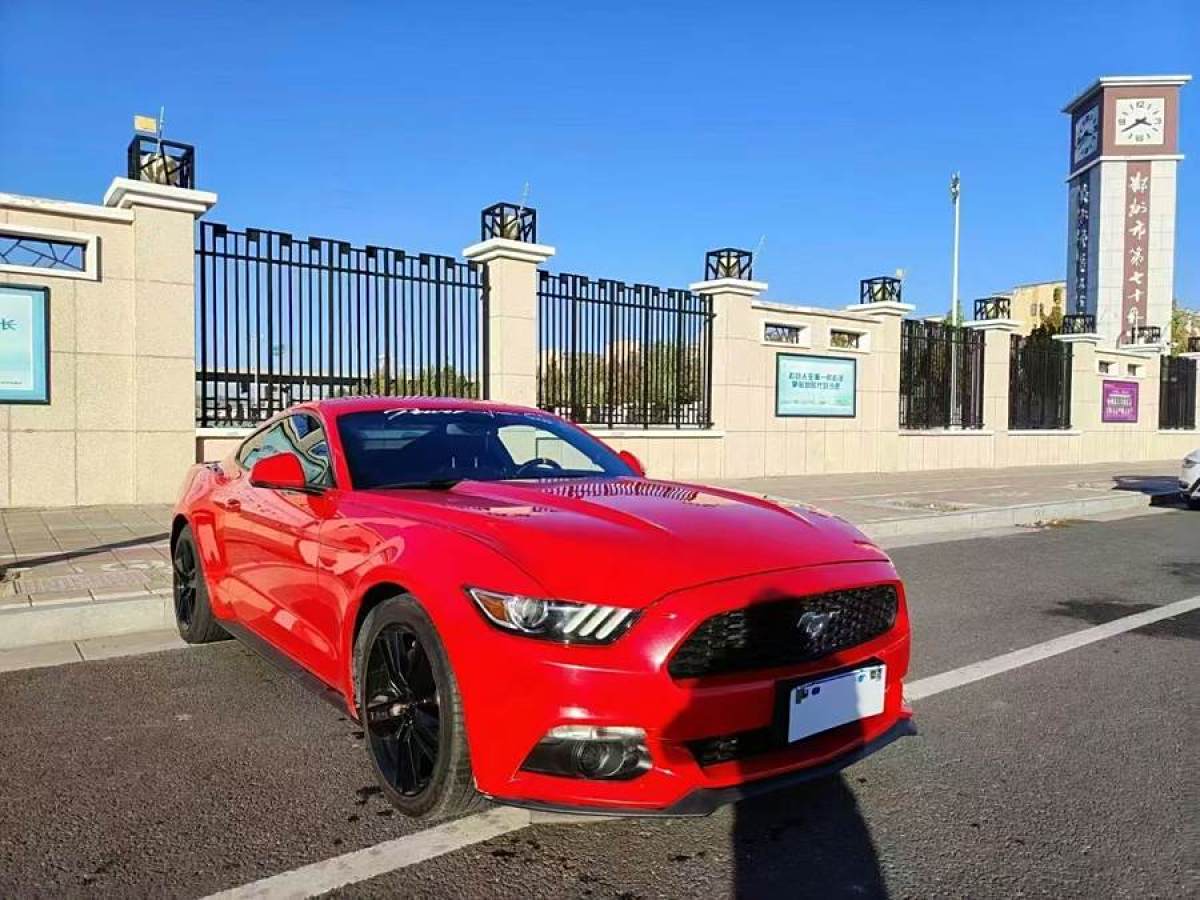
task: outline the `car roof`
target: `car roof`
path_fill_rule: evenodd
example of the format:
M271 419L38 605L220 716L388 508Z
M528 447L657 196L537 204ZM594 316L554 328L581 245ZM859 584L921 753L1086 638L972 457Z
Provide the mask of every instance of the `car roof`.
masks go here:
M318 409L328 417L336 418L351 413L399 409L499 411L521 413L545 413L534 408L490 401L458 398L417 396L351 396L325 399L299 405L295 408Z

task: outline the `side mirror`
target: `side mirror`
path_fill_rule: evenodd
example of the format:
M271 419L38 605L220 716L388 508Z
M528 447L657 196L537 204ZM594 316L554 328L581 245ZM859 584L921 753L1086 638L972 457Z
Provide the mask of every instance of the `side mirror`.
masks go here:
M252 486L285 490L304 490L308 487L306 476L298 458L290 452L282 452L261 458L254 463L250 473L250 482Z
M635 474L640 477L645 477L646 473L645 468L637 456L628 450L621 450L618 454L621 460L634 470Z

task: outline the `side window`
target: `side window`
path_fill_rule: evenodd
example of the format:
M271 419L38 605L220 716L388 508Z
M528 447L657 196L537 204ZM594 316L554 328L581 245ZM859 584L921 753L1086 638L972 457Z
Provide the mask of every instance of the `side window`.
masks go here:
M331 486L333 481L330 465L328 445L325 433L318 419L309 414L298 414L289 417L285 422L285 428L292 440L292 445L288 448L298 456L306 475L307 484L314 486Z
M324 431L317 419L309 414L296 414L288 417L247 440L239 451L238 462L247 469L252 468L258 459L283 452L290 452L298 458L305 473L308 484L315 486L330 486L333 482L329 462L328 446Z

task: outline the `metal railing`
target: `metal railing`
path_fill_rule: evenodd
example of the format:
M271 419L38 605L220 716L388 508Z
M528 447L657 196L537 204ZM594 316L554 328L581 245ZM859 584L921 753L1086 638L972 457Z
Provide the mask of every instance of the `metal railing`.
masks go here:
M1162 343L1162 330L1160 326L1133 326L1129 332L1131 344L1145 345Z
M1070 344L1054 340L1048 332L1029 336L1011 335L1009 370L1009 429L1068 430L1071 425L1072 360L1073 352Z
M1011 298L1004 296L991 296L974 300L974 319L979 320L992 320L1009 319L1011 315Z
M1072 314L1063 316L1060 334L1096 334L1096 317L1092 314Z
M1197 382L1197 361L1180 357L1164 356L1161 361L1160 381L1159 424L1160 429L1180 429L1191 430L1196 428Z
M140 135L136 135L131 141L127 150L127 177L131 179L190 189L195 188L195 151L192 145Z
M581 423L614 427L642 427L709 428L712 424L712 298L681 289L668 289L571 274L554 274L538 271L538 406Z
M860 280L860 303L893 302L901 302L902 296L902 282L898 277L882 276Z
M901 323L900 428L918 430L957 427L976 430L983 427L984 335L979 331L938 322L905 320Z
M449 257L372 246L354 247L346 242L324 238L295 238L287 233L250 228L240 232L218 223L200 222L196 254L197 420L200 425L250 426L296 402L351 394L418 395L486 397L487 320L484 269Z
M537 214L535 209L521 205L506 203L498 203L481 210L481 240L488 240L494 238L501 238L529 243L537 243Z

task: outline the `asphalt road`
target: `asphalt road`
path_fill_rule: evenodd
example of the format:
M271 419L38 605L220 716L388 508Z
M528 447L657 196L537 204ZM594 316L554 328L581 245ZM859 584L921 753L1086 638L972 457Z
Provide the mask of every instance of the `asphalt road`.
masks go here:
M340 897L896 897L1171 897L1200 895L1200 705L1194 683L1200 672L1200 612L1191 612L914 703L921 735L905 739L835 778L692 820L628 820L535 826L341 889ZM0 896L126 895L201 896L414 832L376 796L355 725L232 641L209 647L0 675ZM907 547L893 553L909 587L914 629L914 678L929 676L1200 593L1200 517L1181 510L1114 522L1074 524L1010 536Z

